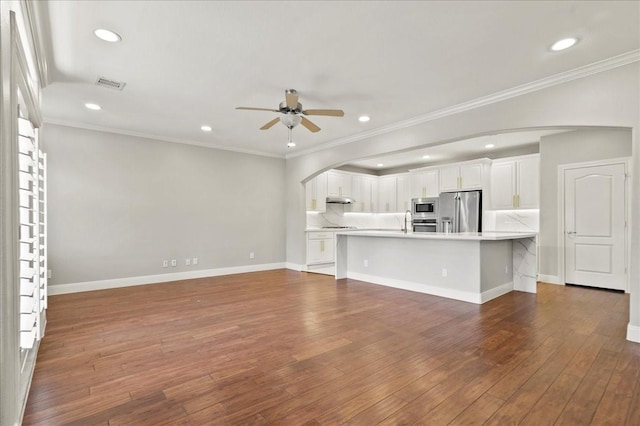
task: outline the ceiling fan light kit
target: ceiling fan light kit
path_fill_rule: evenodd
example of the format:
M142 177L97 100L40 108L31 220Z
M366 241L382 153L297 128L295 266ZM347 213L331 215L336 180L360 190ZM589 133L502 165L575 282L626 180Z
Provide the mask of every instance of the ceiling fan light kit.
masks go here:
M333 109L314 109L304 110L302 105L299 101L299 97L298 92L294 89L287 89L285 92L285 100L279 104L278 109L274 109L254 107L236 107L236 109L245 110L267 111L279 113L282 115L268 122L259 129L266 130L271 128L279 121L289 129L289 138L288 147L294 147L295 145L291 138L291 132L293 128L300 124L311 132L316 133L322 129L304 116L311 116L309 115L343 117L345 113L341 110Z

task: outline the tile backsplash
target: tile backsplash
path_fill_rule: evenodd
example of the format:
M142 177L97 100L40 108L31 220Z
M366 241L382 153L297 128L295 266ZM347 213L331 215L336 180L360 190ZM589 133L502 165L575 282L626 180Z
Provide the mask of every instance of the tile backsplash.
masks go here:
M503 210L485 211L484 215L483 226L486 231L519 232L539 232L539 210L535 209L529 210Z
M326 212L307 212L307 228L320 228L330 226L350 226L362 229L395 229L400 230L404 225L404 214L400 213L351 213L349 205L335 204L327 204ZM483 227L485 231L520 232L539 232L539 210L492 210L484 212Z
M336 204L327 204L326 208L326 212L307 212L307 228L318 228L330 226L352 226L361 229L395 229L400 230L404 225L404 214L398 213L383 214L365 213L353 213L349 211L350 207L348 205Z

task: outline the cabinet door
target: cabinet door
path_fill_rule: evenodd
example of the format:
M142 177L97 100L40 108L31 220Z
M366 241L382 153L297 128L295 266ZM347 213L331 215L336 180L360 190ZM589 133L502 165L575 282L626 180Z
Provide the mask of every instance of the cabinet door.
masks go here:
M439 184L440 192L451 191L455 191L459 189L458 185L459 183L459 166L453 166L451 167L444 167L439 170Z
M425 172L411 172L410 175L411 182L410 186L411 198L422 198L426 197L426 188L424 184L424 180Z
M492 164L491 169L491 193L492 209L510 209L515 207L516 183L516 162L510 160L509 162L497 163Z
M356 198L356 202L360 207L360 211L369 213L374 211L372 204L372 190L373 186L372 183L373 179L370 177L364 176L360 178L360 194L361 199Z
M329 171L327 176L328 180L328 196L351 196L351 176L347 174L336 171Z
M517 182L518 188L518 207L524 209L535 209L539 208L539 158L535 157L517 161L518 169L518 178Z
M379 200L379 181L377 177L370 178L371 188L371 200L370 204L369 211L374 213L380 211L378 210Z
M389 177L381 177L379 180L379 206L378 211L381 213L391 213L396 211L396 177L391 176Z
M330 263L334 261L333 248L333 239L316 239L312 240L308 240L307 264L326 263Z
M410 180L410 176L408 175L401 175L396 177L396 190L397 194L396 203L396 211L403 213L410 209L411 207Z
M305 186L306 192L306 207L307 211L318 211L322 212L326 211L327 181L327 173L325 172L308 181Z
M482 178L483 164L469 164L460 166L460 189L464 190L475 189L482 189L483 183Z
M424 191L425 197L439 197L439 180L438 178L439 174L437 170L432 170L430 171L424 172L423 183L425 189Z

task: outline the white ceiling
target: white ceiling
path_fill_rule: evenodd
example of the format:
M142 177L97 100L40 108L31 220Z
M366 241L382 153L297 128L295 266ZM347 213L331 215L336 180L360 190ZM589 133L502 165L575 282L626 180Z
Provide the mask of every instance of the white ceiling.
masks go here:
M462 159L480 158L484 157L489 158L501 157L517 150L529 149L534 152L538 152L538 146L541 137L569 131L571 129L552 129L548 130L539 130L523 131L482 136L453 142L445 143L425 148L401 152L383 156L378 156L351 162L348 165L373 170L385 170L410 165L415 168L444 163Z
M479 1L475 2L327 1L35 1L43 29L49 69L49 84L43 91L42 111L46 121L281 157L361 134L639 49L639 1ZM314 134L299 125L293 132L296 148L286 149L287 129L279 123L266 132L258 129L277 115L271 112L235 110L236 105L276 108L287 88L297 89L304 108L342 108L345 117L309 117L323 130ZM577 36L581 42L565 52L549 52L550 43L567 36ZM121 43L106 43L92 35L95 28L108 28L122 35ZM95 86L98 75L127 83L122 92ZM86 101L101 104L101 112L84 109ZM371 115L371 122L359 123L359 114ZM204 134L199 126L209 124L214 131Z

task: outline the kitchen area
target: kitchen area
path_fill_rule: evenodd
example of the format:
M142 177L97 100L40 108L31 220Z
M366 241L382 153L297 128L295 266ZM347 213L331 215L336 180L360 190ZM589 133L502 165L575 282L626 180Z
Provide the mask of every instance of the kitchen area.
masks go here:
M512 290L535 292L538 271L537 258L539 154L532 154L494 159L484 158L441 165L411 168L406 172L378 175L349 170L329 170L318 175L306 183L307 223L307 271L334 275L336 279L348 278L477 303L483 303Z

